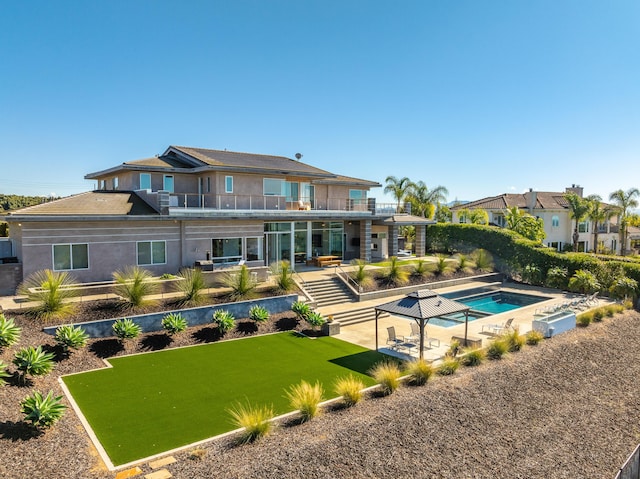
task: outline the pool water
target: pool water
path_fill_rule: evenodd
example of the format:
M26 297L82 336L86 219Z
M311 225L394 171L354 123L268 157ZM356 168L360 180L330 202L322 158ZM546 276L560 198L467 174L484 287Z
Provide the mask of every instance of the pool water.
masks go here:
M468 318L469 322L492 315L514 310L550 299L549 297L537 296L485 288L473 288L473 289L442 294L442 296L467 305L471 308L468 314ZM465 323L465 317L464 313L456 313L454 314L430 319L428 324L444 327L450 327Z

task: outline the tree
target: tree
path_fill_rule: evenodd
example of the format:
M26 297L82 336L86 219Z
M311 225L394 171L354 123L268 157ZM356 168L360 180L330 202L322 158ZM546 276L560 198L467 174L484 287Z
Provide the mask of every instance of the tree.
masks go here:
M631 188L625 192L621 189L610 193L609 200L614 202L618 208L619 216L619 234L621 246L621 255L625 256L626 249L627 229L629 218L629 209L638 207L638 200L640 196L640 191L636 188Z
M515 206L514 206L505 210L505 219L507 228L531 240L541 242L546 236L544 229L544 224L542 219L533 216Z
M407 194L412 183L409 178L405 177L399 179L394 176L389 176L385 179L386 185L384 188L384 193L391 193L397 202L397 212L402 212L401 205Z
M485 210L477 208L473 209L463 208L458 211L458 216L463 223L476 224L483 225L488 224L489 220L488 214Z
M416 183L411 183L408 190L407 199L412 204L412 214L430 219L432 218L437 206L446 201L446 197L448 194L448 190L442 186L438 186L431 190L427 186L423 181L419 181Z
M570 217L575 220L574 232L572 237L573 241L573 251L577 251L579 234L578 231L578 225L587 215L591 207L590 202L575 193L566 193L564 196L568 203L570 210Z
M516 230L521 219L526 215L526 211L520 210L516 205L507 209L504 213L506 224L507 229Z
M596 254L598 251L598 230L600 225L610 219L617 212L602 202L601 196L593 194L587 197L590 207L587 217L592 223L593 229L594 243L593 250Z
M448 223L452 221L452 214L450 209L447 205L441 204L437 206L434 218L438 223Z

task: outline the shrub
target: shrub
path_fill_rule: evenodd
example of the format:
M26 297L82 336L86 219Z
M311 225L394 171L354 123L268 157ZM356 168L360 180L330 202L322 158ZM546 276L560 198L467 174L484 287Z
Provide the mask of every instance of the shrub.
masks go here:
M188 457L193 460L199 460L199 461L203 460L206 455L207 451L207 450L201 447L197 447L189 451L189 453Z
M454 262L445 255L441 254L436 255L435 271L437 275L444 276L452 272L455 267Z
M488 272L493 271L494 266L493 261L492 255L485 249L480 248L475 250L472 254L473 261L475 261L476 269L482 272Z
M509 352L516 352L521 350L524 345L526 341L525 337L519 334L519 328L513 328L512 330L508 331L503 334L503 338Z
M169 313L163 317L161 322L162 326L170 335L174 335L182 332L186 330L188 325L187 320L179 313Z
M44 398L40 392L35 391L32 395L25 398L21 403L21 411L25 416L25 420L37 428L42 429L49 428L63 416L66 406L61 403L62 396L53 396L53 391L50 391Z
M183 268L178 274L182 280L175 283L175 290L183 294L180 303L184 305L197 305L202 303L204 299L202 293L206 286L203 274L201 270L197 268Z
M305 318L309 325L314 329L323 325L326 321L320 313L316 312L311 312Z
M401 371L396 363L387 361L383 361L375 365L369 374L381 385L381 390L384 395L388 395L397 390L400 384Z
M253 296L254 291L257 286L257 282L252 279L249 268L245 265L241 265L239 270L225 274L222 279L222 283L227 287L231 289L229 296L232 300L240 300L249 298Z
M128 339L132 339L137 337L142 333L142 329L139 325L135 323L130 319L126 318L122 318L115 321L112 327L114 334L122 341Z
M65 325L57 328L54 336L57 343L62 347L65 352L68 352L70 348L73 349L79 349L85 346L89 337L87 333L79 326Z
M479 366L486 357L486 352L482 349L475 349L466 351L461 357L460 360L463 365L469 367Z
M530 330L525 334L526 344L531 345L536 345L541 341L544 339L544 334L540 332L535 330Z
M13 318L7 318L0 312L0 348L10 346L18 342L20 338L21 332L21 328L15 325Z
M546 286L552 288L562 289L566 289L568 281L568 270L564 267L560 267L556 266L548 269L547 273L546 282Z
M457 370L460 364L460 362L454 357L445 357L442 361L440 365L438 366L437 373L444 376L449 375L453 375Z
M530 284L537 285L542 284L542 273L538 265L534 264L527 264L522 270L521 276L523 281Z
M487 349L486 354L488 358L492 360L496 360L500 359L507 353L508 349L508 344L501 338L497 338L491 341Z
M113 273L113 277L116 284L114 288L114 293L121 297L124 304L131 308L138 308L152 303L153 301L144 298L158 292L159 287L158 283L152 281L152 276L148 271L136 266L128 266L122 271L117 271Z
M77 291L69 287L76 282L68 272L56 272L49 270L44 270L36 272L30 276L19 286L18 290L19 294L26 295L29 301L38 302L31 310L38 319L46 320L63 318L71 314L75 308L75 304L67 301L71 298L77 295Z
M11 375L7 370L8 365L4 363L4 362L0 360L0 386L2 386L6 384L6 383L5 379L11 377Z
M382 280L386 283L390 285L396 286L404 284L408 281L409 275L408 271L401 266L396 256L392 256L389 260L389 266L384 271L381 275Z
M176 279L178 276L168 273L165 273L160 276L160 279L165 280Z
M265 308L259 305L255 305L250 308L249 313L249 318L254 321L258 323L263 323L268 321L270 316L269 311Z
M579 314L576 319L577 323L577 325L583 327L587 327L592 321L593 317L593 313L591 312L585 312L587 313Z
M429 267L429 263L428 263L423 259L417 259L413 266L413 270L410 275L417 278L424 278L431 275L431 271Z
M300 411L303 421L309 421L320 413L319 404L322 400L323 393L323 389L319 382L312 385L303 380L299 384L291 386L289 391L286 392L286 396L293 408Z
M233 408L228 411L231 416L233 424L240 428L245 428L241 434L240 443L250 443L268 434L272 429L272 423L270 420L274 414L272 406L253 407L248 402L244 405L239 403Z
M568 286L569 290L580 293L585 294L590 294L595 292L599 290L600 286L594 274L587 270L578 270L574 274L569 281Z
M270 268L275 281L275 287L277 291L285 293L289 292L295 289L296 286L293 277L293 271L289 262L284 260L277 263L273 263Z
M604 306L604 314L608 317L612 317L617 313L621 312L624 310L624 306L616 304L614 305L610 305Z
M362 288L369 286L373 283L373 279L369 273L365 268L368 263L366 261L358 259L353 259L350 264L354 266L354 270L350 274L353 280L357 282Z
M223 335L235 327L235 319L232 314L225 310L216 310L213 314L212 318L212 322L217 326L222 336Z
M637 296L638 292L638 282L630 278L626 277L616 278L613 283L609 289L610 294L613 298L618 299L624 300L633 299Z
M16 351L13 362L20 374L20 381L24 384L27 375L32 376L39 376L48 374L53 369L54 363L54 353L45 353L40 345L36 348L29 346Z
M454 358L457 356L461 349L460 341L456 340L452 340L447 351L445 353L445 357L449 357Z
M434 367L429 363L428 363L423 359L411 360L407 365L407 373L409 376L409 383L416 385L425 385L434 372Z
M473 272L475 265L471 259L468 256L461 253L458 253L456 257L457 261L457 269L465 273L469 273Z
M352 375L351 375L337 379L334 385L334 389L335 393L341 396L346 406L350 407L358 403L362 399L363 395L362 391L365 387L364 383L359 379Z
M603 319L605 315L605 311L603 309L599 308L597 310L593 311L593 315L592 318L593 322L601 322Z
M307 316L313 312L308 304L301 301L296 301L292 304L291 309L297 316L301 320L306 320Z

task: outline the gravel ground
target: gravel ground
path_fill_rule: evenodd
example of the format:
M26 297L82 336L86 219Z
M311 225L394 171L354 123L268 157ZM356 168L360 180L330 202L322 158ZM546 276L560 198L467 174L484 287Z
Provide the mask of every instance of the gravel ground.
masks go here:
M177 462L166 467L176 478L363 478L367 477L486 478L612 478L640 439L640 313L627 312L601 323L569 332L494 362L487 362L477 368L462 368L452 377L436 378L423 387L404 387L389 397L371 397L351 409L335 409L303 425L284 425L254 445L237 446L227 440L213 442L202 447L200 460L188 452L175 455ZM61 392L56 380L59 375L100 366L105 347L95 343L59 362L53 373L23 388L12 383L0 389L0 478L29 478L33 477L114 478L116 473L106 471L75 414L70 411L50 430L37 437L21 421L19 401L34 389ZM18 346L54 343L26 318L18 318L24 333ZM207 327L193 328L172 346L216 339L209 333L198 333ZM129 350L154 349L160 339L149 340L147 335ZM282 317L263 327L265 331L275 330L292 318ZM9 364L15 350L16 346L0 351L0 358ZM149 465L143 464L144 475L151 472Z

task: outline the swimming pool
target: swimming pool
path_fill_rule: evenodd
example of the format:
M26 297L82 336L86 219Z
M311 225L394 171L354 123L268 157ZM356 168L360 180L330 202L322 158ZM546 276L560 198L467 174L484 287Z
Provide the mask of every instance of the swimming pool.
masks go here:
M446 298L451 299L469 306L470 310L468 314L468 318L469 322L492 315L510 311L551 299L550 297L532 295L521 293L510 292L488 287L483 288L476 288L448 293L440 295ZM450 327L465 323L465 317L464 313L456 313L454 314L430 319L428 324L444 327Z

